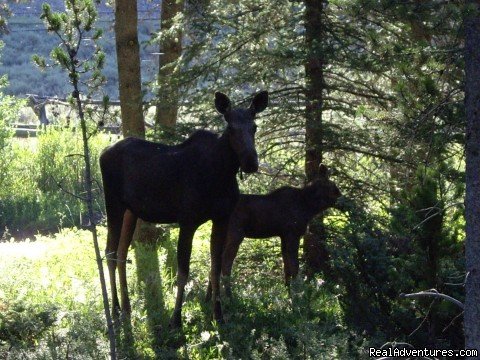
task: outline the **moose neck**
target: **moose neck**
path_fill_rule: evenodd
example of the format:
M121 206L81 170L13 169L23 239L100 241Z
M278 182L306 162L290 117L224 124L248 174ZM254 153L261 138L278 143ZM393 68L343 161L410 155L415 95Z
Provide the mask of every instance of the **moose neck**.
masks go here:
M218 164L222 169L222 172L227 176L237 175L240 167L240 163L237 155L231 147L228 135L225 131L220 137L218 141L217 145L214 150L215 154L213 155L220 157Z
M308 186L303 190L304 202L305 210L310 219L311 218L312 218L319 213L329 207L325 204L325 203L324 199L319 199L315 196L314 195L315 189L309 186Z

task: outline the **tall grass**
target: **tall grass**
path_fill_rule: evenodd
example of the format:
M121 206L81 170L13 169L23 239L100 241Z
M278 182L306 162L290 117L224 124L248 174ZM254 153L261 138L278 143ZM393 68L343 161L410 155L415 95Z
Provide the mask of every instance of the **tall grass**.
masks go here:
M213 324L209 303L204 301L209 269L209 242L210 224L206 224L198 231L194 241L190 280L187 287L183 317L183 333L171 332L166 324L174 306L175 284L171 259L175 254L172 240L155 247L137 244L129 256L132 262L127 269L132 302L132 328L119 332L120 356L126 359L162 359L166 358L193 359L345 359L358 356L357 347L351 348L350 335L343 327L341 312L336 297L328 293L319 282L315 285L305 283L300 279L294 284L291 297L283 284L279 240L259 241L247 240L243 245L233 274L234 298L225 301L225 325ZM64 229L55 236L38 236L35 241L0 243L0 359L103 359L108 353L108 349L95 261L88 231ZM105 241L106 233L105 228L100 228L101 239ZM174 241L179 232L173 228L170 232Z
M36 241L14 242L6 242L0 243L0 321L0 358L5 359L102 359L109 349L105 338L99 287L96 282L96 266L88 232L71 230L64 230L55 237L38 237Z

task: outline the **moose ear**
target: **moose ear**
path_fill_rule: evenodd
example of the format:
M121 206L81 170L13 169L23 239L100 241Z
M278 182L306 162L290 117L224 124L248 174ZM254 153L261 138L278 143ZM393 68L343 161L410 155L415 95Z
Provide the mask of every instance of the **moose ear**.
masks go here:
M268 93L267 91L263 91L259 93L253 98L251 105L250 104L250 108L256 113L259 113L263 111L267 107L268 103Z
M222 114L224 114L231 109L231 104L230 100L227 95L224 94L220 92L216 92L215 95L215 106L218 112Z
M318 172L319 176L319 177L323 177L324 178L328 177L328 169L324 164L320 164Z

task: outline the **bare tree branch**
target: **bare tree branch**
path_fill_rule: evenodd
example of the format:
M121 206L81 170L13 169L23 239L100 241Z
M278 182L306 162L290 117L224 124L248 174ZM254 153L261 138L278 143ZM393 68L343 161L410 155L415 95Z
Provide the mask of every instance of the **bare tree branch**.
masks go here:
M432 297L441 298L450 302L456 305L462 309L463 311L464 307L464 304L458 300L448 295L439 292L435 289L431 289L429 290L423 291L415 293L406 294L402 293L400 294L400 298L407 298L428 297Z

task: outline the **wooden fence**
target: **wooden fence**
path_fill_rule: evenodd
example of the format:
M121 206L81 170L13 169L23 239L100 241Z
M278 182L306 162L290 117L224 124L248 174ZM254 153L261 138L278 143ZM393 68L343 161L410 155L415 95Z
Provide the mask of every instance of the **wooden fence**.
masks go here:
M36 137L41 131L45 131L45 127L54 128L58 128L66 126L52 125L47 125L25 124L16 123L12 125L15 132L14 137L19 138L23 138ZM103 126L105 127L100 127L101 131L112 134L121 134L121 126Z
M28 124L16 123L12 125L15 132L15 137L20 138L36 137L39 132L44 131L45 127L59 127L62 125L53 125L47 116L46 107L48 105L70 106L67 100L68 99L52 97L45 97L32 94L27 94L27 106L30 107L38 118L38 124ZM116 134L121 133L121 126L105 126L100 128L104 132ZM87 105L103 105L103 101L96 100L84 99L83 102ZM117 101L110 101L109 106L117 107L121 104Z

